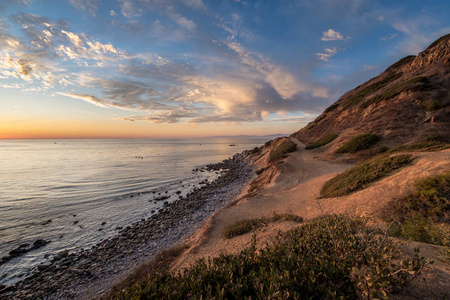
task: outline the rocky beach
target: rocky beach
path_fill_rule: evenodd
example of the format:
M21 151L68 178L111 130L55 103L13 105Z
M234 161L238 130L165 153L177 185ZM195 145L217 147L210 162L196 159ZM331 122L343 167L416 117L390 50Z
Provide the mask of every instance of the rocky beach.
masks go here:
M214 182L203 182L185 197L181 197L172 203L165 202L163 208L147 219L142 219L120 230L117 236L105 240L90 249L84 249L77 252L62 251L54 254L49 263L39 265L35 270L14 286L0 286L0 299L51 299L74 298L96 298L108 292L114 284L132 272L135 267L147 261L158 252L169 247L179 244L198 229L213 213L217 211L239 194L241 189L253 176L253 167L245 161L241 154L237 154L232 158L216 164L208 165L195 171L199 172L210 171L219 172L220 176Z

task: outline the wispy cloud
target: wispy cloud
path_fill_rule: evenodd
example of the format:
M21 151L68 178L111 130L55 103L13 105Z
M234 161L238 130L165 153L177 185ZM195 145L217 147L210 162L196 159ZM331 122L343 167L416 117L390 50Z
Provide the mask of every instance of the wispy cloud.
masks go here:
M380 40L384 41L388 41L396 38L398 35L397 33L393 33L382 37L380 37Z
M316 53L316 56L321 60L326 61L333 56L338 53L338 50L334 47L330 48L325 48L323 53Z
M69 0L70 3L78 10L82 11L86 11L92 15L95 16L97 12L98 8L98 7L100 4L100 0Z

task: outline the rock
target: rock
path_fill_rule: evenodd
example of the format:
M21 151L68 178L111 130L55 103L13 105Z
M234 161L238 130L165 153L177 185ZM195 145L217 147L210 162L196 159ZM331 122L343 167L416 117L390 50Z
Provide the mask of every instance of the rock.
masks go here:
M40 264L42 265L38 265L37 268L40 272L41 270L41 272L46 270L50 268L51 265L47 264Z
M106 223L105 221L101 223L102 226L106 224L107 222Z
M40 248L51 242L52 241L41 240L43 239L40 239L36 240L33 244L32 249L35 249Z
M55 256L55 260L59 260L63 258L68 256L69 252L69 250L64 250L60 252Z

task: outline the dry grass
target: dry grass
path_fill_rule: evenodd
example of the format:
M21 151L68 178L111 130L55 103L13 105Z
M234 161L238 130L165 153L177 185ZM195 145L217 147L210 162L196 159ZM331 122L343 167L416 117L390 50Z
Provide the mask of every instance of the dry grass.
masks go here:
M303 218L297 215L286 213L282 214L278 214L274 213L272 217L265 217L249 219L244 219L233 223L226 226L223 232L223 237L227 239L231 238L235 236L242 235L256 229L264 226L270 223L276 222L280 220L298 222L302 222Z
M103 296L101 299L105 300L109 300L118 299L118 295L132 286L141 282L147 280L149 274L153 272L160 271L166 271L172 262L186 249L186 245L182 244L168 248L161 251L156 255L148 262L142 264L134 270L134 272L129 275L118 283L113 286L107 295Z

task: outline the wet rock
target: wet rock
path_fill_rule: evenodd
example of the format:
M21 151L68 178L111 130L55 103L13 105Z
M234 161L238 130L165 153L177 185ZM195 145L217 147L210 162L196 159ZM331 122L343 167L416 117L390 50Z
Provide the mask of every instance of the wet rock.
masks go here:
M48 264L40 264L42 265L38 265L37 268L40 272L44 271L50 268L52 266Z
M63 258L68 256L69 252L69 250L64 250L60 252L55 256L55 260L59 260Z

